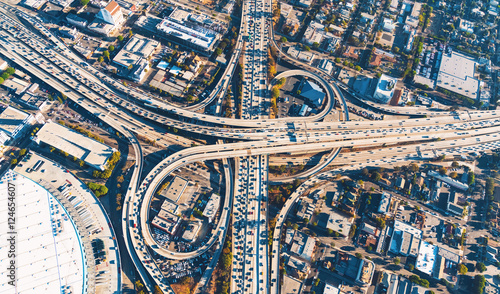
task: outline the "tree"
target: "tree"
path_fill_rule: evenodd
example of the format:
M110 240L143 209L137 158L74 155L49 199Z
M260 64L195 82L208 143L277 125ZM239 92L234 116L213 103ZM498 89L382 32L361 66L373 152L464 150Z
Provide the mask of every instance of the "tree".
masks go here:
M24 156L26 154L27 150L26 149L22 149L19 151L19 155L22 156Z
M446 175L447 171L448 170L444 167L440 167L439 169L439 173L442 175Z
M101 56L98 57L98 62L101 63L104 61L104 58Z
M125 38L121 35L120 34L117 38L119 42L122 42L124 39Z
M108 50L106 50L103 52L103 56L107 58L109 61L110 59L110 54Z
M451 168L458 168L459 167L459 163L457 161L453 161L451 166L453 167Z
M312 45L312 46L314 49L318 49L320 45L318 42L314 42Z
M0 79L0 84L3 84L4 80L1 76Z
M108 48L109 51L112 52L116 49L115 48L113 45L110 45Z
M131 31L130 29L128 35L129 33L129 37L132 37L133 35L132 29Z
M215 51L216 56L220 56L222 53L222 49L221 48L217 48Z
M414 265L413 264L409 264L408 266L410 271L413 271L414 269Z
M293 229L296 230L298 229L298 224L293 224Z
M304 50L306 51L310 51L312 49L308 46L304 46Z
M2 73L1 77L3 78L1 79L7 80L10 76L10 74L6 72L4 72L5 73Z
M361 71L361 67L358 65L356 66L355 67L356 72L357 71Z
M400 263L400 258L399 257L395 257L393 260L393 262L395 265L399 265Z
M280 38L280 42L285 43L287 42L287 38L283 36Z
M413 172L417 172L419 171L419 167L418 164L414 163L411 163L410 166L409 165L411 171Z
M80 0L80 4L83 6L89 5L87 4L91 1L89 0Z
M474 277L473 284L472 293L475 294L481 294L483 293L486 281L485 277L482 275L477 275Z
M482 272L486 271L486 267L484 263L480 262L476 263L476 268L480 273L484 273Z
M453 179L456 179L458 177L458 173L456 172L451 172L449 176Z
M361 259L362 259L362 254L358 252L356 253L355 254L356 258Z
M372 175L374 181L380 181L382 179L382 175L378 172L374 172Z
M11 67L9 67L4 71L6 72L10 75L13 75L15 73L15 69Z
M317 277L314 283L314 286L318 286L320 282L320 279L318 278Z
M468 268L463 264L459 264L457 268L458 272L463 275L467 274L468 270Z
M11 165L16 165L18 161L16 160L18 159L12 159L11 161Z

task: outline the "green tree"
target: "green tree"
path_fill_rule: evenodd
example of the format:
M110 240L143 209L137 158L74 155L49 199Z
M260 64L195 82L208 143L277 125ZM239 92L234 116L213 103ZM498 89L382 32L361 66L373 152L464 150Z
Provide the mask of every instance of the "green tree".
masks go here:
M361 259L362 259L362 254L358 252L356 253L355 254L356 258Z
M3 84L4 80L1 76L0 79L0 84Z
M313 48L318 49L320 45L318 42L314 42L312 45Z
M468 270L467 266L466 266L463 264L459 264L457 268L458 272L463 275L467 274Z
M98 57L98 62L101 63L104 61L104 58L101 56Z
M19 155L22 156L24 156L26 154L27 150L28 149L22 149L19 151Z
M128 33L129 37L132 37L133 35L132 29L131 31L130 29Z
M486 281L485 277L482 275L476 275L474 278L473 282L472 293L475 294L482 294L484 290Z
M304 50L306 51L310 51L312 49L308 46L304 46Z
M124 39L125 38L121 35L120 34L117 38L119 42L122 42Z
M80 4L83 6L89 5L87 4L91 1L89 0L80 0Z
M393 262L395 265L399 265L400 263L400 258L399 257L395 257L393 260Z
M221 48L217 48L215 51L216 56L220 56L222 53L222 49Z
M13 75L15 73L15 69L11 67L9 67L4 71L6 72L10 75Z
M285 43L287 42L287 38L283 36L280 38L280 42Z
M112 52L116 49L115 48L113 45L110 45L108 48L109 51Z
M480 273L484 273L482 272L486 271L486 267L484 263L480 262L476 263L476 268Z
M103 56L107 58L109 61L110 59L110 54L108 50L106 50L103 52Z
M11 165L16 165L18 161L17 159L12 159L11 161Z

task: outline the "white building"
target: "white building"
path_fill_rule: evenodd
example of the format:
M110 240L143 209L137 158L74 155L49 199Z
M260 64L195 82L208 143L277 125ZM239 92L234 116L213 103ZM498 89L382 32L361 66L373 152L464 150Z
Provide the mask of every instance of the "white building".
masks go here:
M66 152L70 155L75 157L96 169L100 170L104 170L109 159L116 150L91 138L85 136L79 133L57 123L49 122L41 128L33 139L36 143L40 144L42 143Z
M33 115L18 109L9 106L5 107L0 110L0 145L4 145L11 140L19 138L29 127L35 120Z
M380 103L385 104L389 103L392 98L394 93L394 89L397 82L397 79L384 74L382 74L378 81L373 97L374 100Z
M221 38L222 35L213 30L201 25L211 21L206 15L194 15L184 9L177 7L169 16L161 21L156 27L159 32L167 36L176 42L190 47L206 55L211 54L215 50L215 46Z
M219 209L220 205L220 196L214 193L212 193L203 212L203 216L207 217L208 218L210 223L213 222L214 219Z
M87 27L91 30L104 35L108 36L114 32L114 31L119 30L125 21L121 7L115 1L111 1L106 7L101 9L92 23Z
M473 58L453 51L451 54L443 54L437 79L436 86L440 87L449 91L465 96L474 100L478 99L480 82L474 77L477 64L476 60Z

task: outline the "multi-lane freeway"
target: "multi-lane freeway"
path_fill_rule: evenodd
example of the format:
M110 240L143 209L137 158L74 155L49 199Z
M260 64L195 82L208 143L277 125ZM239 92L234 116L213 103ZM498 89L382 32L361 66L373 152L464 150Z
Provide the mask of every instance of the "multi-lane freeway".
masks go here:
M424 157L433 157L436 152L446 154L495 149L500 146L500 112L490 111L433 112L425 113L410 112L407 114L426 114L430 118L379 121L333 122L320 121L334 108L336 99L346 112L344 97L331 77L283 54L284 58L302 69L280 73L276 78L301 74L318 81L327 93L326 105L321 112L312 117L269 119L269 84L267 80L267 55L269 45L275 46L271 23L271 2L267 0L244 1L240 32L233 55L214 91L206 100L195 106L185 109L155 100L145 103L151 96L140 90L128 87L89 66L46 29L37 18L4 4L0 4L0 44L3 56L65 95L73 102L128 138L135 151L136 161L124 205L122 223L127 248L149 291L155 283L166 293L174 293L154 261L152 254L178 260L188 259L201 255L214 245L222 248L229 221L233 221L232 240L233 262L231 272L231 293L267 293L269 288L274 293L279 293L279 238L283 223L293 203L304 192L306 185L332 175L331 170L308 181L294 193L281 212L274 234L272 249L268 252L267 212L268 154L330 151L329 155L301 176L312 176L330 164L344 165L343 170L360 168L369 165L395 164ZM209 241L194 252L175 252L162 247L153 239L149 226L150 202L157 189L167 176L180 167L190 163L212 159L225 161L226 193L219 223ZM207 137L230 139L234 142L194 147L182 150L164 159L142 179L142 150L135 133L157 142L161 146L170 146L174 136L165 132L168 127ZM224 118L196 112L215 100L224 97L240 56L243 62L243 119ZM372 150L339 153L341 148L372 146ZM228 159L233 159L235 168L233 176ZM25 20L31 27L16 20L13 14ZM205 275L201 284L206 284L210 277ZM192 140L181 139L188 147ZM209 271L216 265L212 261Z

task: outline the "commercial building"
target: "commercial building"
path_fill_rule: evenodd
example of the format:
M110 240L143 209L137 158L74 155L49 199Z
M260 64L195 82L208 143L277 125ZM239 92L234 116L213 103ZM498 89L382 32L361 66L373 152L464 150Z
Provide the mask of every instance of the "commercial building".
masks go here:
M428 175L448 184L453 187L460 190L464 191L468 190L469 186L468 185L445 175L441 175L440 173L430 170L432 171L429 171Z
M2 85L3 86L9 90L14 92L16 95L20 95L22 93L28 88L30 84L28 81L20 79L19 79L15 77L13 78L6 79Z
M317 56L310 51L297 50L294 46L290 46L289 48L288 46L287 54L294 58L304 62L311 63L315 58Z
M199 221L195 222L191 222L187 227L182 236L182 238L185 242L189 242L191 243L195 241L199 231L201 228L201 222Z
M319 69L325 72L330 75L332 74L334 68L334 64L331 60L327 59L323 59L319 62L318 67Z
M219 209L220 205L220 196L214 193L212 193L211 197L210 197L204 210L203 211L203 216L207 217L210 223L213 221Z
M161 209L157 216L154 217L151 223L154 226L166 232L171 235L175 234L179 226L180 222L180 218L170 212Z
M321 87L316 83L312 81L307 80L303 79L301 89L300 96L305 99L315 107L320 107L323 103L324 99L326 95Z
M418 247L421 242L422 235L422 231L419 229L411 226L398 220L394 221L393 233L391 239L390 247L389 251L395 254L399 254L405 256L416 256L418 252Z
M295 278L288 275L284 275L283 278L283 283L281 287L281 292L279 293L288 294L301 294L303 289L303 284L301 280Z
M108 36L121 27L125 21L121 7L115 1L111 1L106 7L100 9L100 10L93 22L88 26L89 29L100 34Z
M48 102L48 99L44 97L40 96L27 92L26 92L18 99L19 103L24 105L25 106L35 110L44 110L48 105L47 100Z
M5 70L8 68L8 63L4 60L0 58L0 70L4 71Z
M145 37L141 35L134 35L123 47L113 59L113 63L124 68L129 68L132 64L134 67L139 60L143 59L147 59L156 51L159 46L159 42Z
M201 14L195 15L179 7L176 7L167 18L163 19L156 27L159 32L173 41L189 47L207 56L211 54L215 48L217 43L221 38L221 34L210 28L213 21L208 16Z
M290 255L287 265L289 268L291 273L293 274L300 279L304 279L309 273L310 269L310 265L305 261L304 261Z
M10 106L6 106L2 105L0 109L0 145L3 145L7 143L11 140L19 138L29 127L35 120L34 116L28 113Z
M316 243L315 239L301 232L297 231L294 236L290 250L293 253L306 260L311 261L312 257L313 254L315 249Z
M66 21L71 25L77 27L81 29L86 28L88 24L87 20L84 19L74 14L71 14L71 13L66 16Z
M352 220L349 216L345 216L337 212L333 211L329 213L329 216L326 224L326 228L334 231L339 233L339 234L344 236L347 237L350 231L352 224L353 218Z
M99 170L105 170L108 160L116 150L106 145L59 124L50 121L41 128L33 139L38 144L44 144L58 149L68 153L69 155L74 156L80 160L84 161L88 165Z
M394 94L394 89L397 82L397 79L384 74L382 74L378 81L373 95L373 99L378 102L384 104L386 104L390 102Z
M31 8L35 10L37 10L41 9L43 5L48 1L46 0L24 0L23 2L22 0L22 5L26 6L27 7Z
M160 194L175 203L179 200L181 196L184 192L189 182L185 179L179 176L175 176L163 194L163 192Z
M65 38L68 38L72 40L76 40L81 36L76 28L70 28L62 26L60 26L58 31L61 36Z
M389 211L392 198L393 197L389 194L383 191L378 209L378 213L381 213L385 215Z
M452 51L451 54L443 54L438 74L436 86L472 99L477 99L479 95L479 90L480 84L479 80L474 77L477 64L477 62L471 57Z

